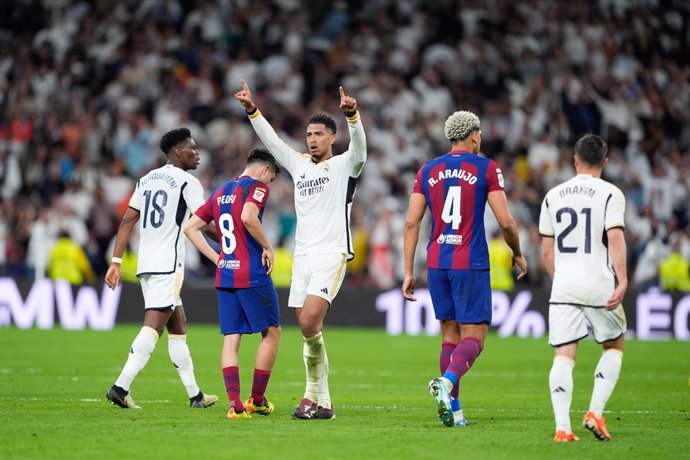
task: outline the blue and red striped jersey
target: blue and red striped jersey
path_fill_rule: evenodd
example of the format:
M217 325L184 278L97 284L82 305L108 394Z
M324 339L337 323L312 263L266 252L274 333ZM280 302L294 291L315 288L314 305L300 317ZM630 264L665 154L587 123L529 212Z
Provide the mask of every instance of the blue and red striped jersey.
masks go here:
M234 180L228 181L215 191L211 197L194 213L207 223L214 221L221 251L216 271L216 288L243 288L259 286L270 283L271 279L267 272L267 267L262 265L261 257L263 250L260 244L253 238L244 225L241 219L242 210L246 203L254 203L259 209L259 221L263 216L263 209L269 195L269 188L265 183L247 176L240 176Z
M455 269L488 270L490 266L484 224L484 212L489 192L503 190L503 176L496 163L492 160L464 151L451 151L424 164L418 171L412 193L423 194L432 217L432 227L430 240L427 246L427 267L433 269Z

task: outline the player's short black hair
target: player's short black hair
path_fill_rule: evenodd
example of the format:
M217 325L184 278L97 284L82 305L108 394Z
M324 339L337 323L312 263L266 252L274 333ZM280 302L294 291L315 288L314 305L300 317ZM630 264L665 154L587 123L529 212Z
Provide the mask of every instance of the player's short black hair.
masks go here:
M310 117L307 121L307 125L314 124L324 124L326 128L330 130L334 134L336 133L337 129L335 121L329 116L325 114L317 114Z
M191 138L191 131L187 128L177 128L170 131L163 135L160 141L160 148L167 156L171 149L181 142L185 141L187 139Z
M256 148L251 150L247 158L247 166L252 165L250 164L260 163L268 165L274 170L276 175L280 173L281 169L275 159L273 155L268 151L264 149Z
M606 157L608 151L608 147L605 141L600 136L592 134L586 134L577 141L575 145L575 152L582 161L593 166L598 166L602 164Z

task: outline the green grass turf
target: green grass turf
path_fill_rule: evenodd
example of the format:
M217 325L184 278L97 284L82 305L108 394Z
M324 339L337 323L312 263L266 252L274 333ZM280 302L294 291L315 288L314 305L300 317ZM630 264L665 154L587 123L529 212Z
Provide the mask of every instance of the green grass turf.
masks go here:
M436 415L434 402L425 389L429 379L437 375L439 337L388 337L383 331L327 328L327 344L331 368L330 384L338 420L328 421L294 421L289 417L304 391L301 338L296 328L286 328L267 396L277 405L273 415L245 420L226 420L226 397L219 367L221 339L214 326L190 325L188 335L199 384L204 391L218 394L222 403L204 410L187 408L187 396L167 355L167 340L162 340L148 365L133 383L132 395L144 410L124 410L108 404L103 395L118 375L138 326L119 326L111 332L0 329L0 458L292 458L296 459L369 458L560 458L690 458L690 343L628 341L622 374L606 413L613 442L601 443L579 425L591 394L592 376L600 348L591 340L583 341L574 375L575 385L571 419L581 442L564 445L551 443L554 430L548 390L548 375L553 355L545 340L487 338L487 348L463 381L461 396L471 427L450 429L442 426ZM242 398L249 396L257 335L245 338L241 352Z

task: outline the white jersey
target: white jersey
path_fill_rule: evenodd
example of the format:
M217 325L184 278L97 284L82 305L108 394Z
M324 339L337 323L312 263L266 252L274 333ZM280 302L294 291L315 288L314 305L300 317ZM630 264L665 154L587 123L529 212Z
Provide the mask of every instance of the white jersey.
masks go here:
M365 133L358 113L347 120L350 142L347 152L316 164L311 159L310 155L297 152L280 139L265 118L257 111L249 117L252 124L260 139L280 164L291 174L294 184L295 209L297 218L294 255L342 253L347 255L349 261L354 255L349 220L357 179L361 173L367 156Z
M182 232L182 228L191 214L204 203L203 188L199 180L187 172L170 164L152 170L138 181L128 206L140 212L139 227L140 238L139 242L137 275L150 274L168 274L184 270L185 250L185 236Z
M607 231L613 228L624 228L625 199L623 193L615 186L599 178L584 174L579 174L573 178L555 187L548 192L542 204L539 225L539 231L542 236L554 237L554 263L555 269L550 304L567 304L579 306L604 307L616 285L615 273L608 249Z

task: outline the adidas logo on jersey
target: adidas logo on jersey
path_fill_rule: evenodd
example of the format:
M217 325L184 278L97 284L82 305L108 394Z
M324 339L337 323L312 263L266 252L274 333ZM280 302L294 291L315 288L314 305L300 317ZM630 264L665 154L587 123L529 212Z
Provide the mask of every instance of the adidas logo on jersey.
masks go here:
M328 289L326 288L322 288L320 291L326 294L328 294Z

